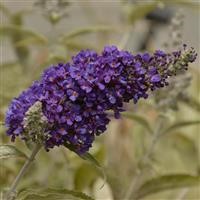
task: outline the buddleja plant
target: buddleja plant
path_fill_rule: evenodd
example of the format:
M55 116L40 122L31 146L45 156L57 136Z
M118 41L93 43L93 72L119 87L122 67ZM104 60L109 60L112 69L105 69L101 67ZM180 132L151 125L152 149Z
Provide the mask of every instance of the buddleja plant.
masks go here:
M150 92L168 85L168 78L188 68L188 64L195 61L197 55L193 48L189 49L184 45L182 50L175 51L171 53L166 53L160 50L155 51L153 55L146 53L134 55L128 51L120 50L114 46L106 46L103 51L99 54L91 50L83 50L73 57L71 61L67 63L59 63L48 68L44 71L40 79L32 84L29 88L21 93L18 97L13 99L7 111L5 123L7 128L7 134L13 142L18 137L25 141L27 145L33 146L32 152L8 191L6 197L7 200L16 198L16 189L21 179L34 159L39 150L44 148L47 152L56 146L64 146L77 154L82 158L91 160L99 167L98 163L88 152L94 141L97 135L104 133L110 121L108 111L113 111L116 119L120 118L120 113L124 110L123 106L125 102L133 101L136 104L140 98L147 99ZM89 199L89 197L82 195L82 199Z

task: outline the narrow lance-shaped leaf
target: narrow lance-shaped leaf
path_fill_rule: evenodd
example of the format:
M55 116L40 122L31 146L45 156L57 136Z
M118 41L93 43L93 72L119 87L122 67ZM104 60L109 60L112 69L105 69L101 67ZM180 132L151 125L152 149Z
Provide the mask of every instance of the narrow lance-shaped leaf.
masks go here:
M191 8L196 9L200 9L200 6L199 1L184 0L176 0L170 1L166 0L162 0L163 3L168 4L177 4L183 6L187 6L188 9L188 7Z
M72 190L65 189L61 189L47 188L48 189L38 190L34 190L26 189L19 192L18 198L21 200L55 200L53 199L65 200L69 199L78 200L82 199L83 200L94 200L93 198L81 192L76 191Z
M45 43L47 43L47 39L42 35L38 33L34 32L35 31L28 29L20 27L22 26L12 25L1 25L0 27L0 31L1 35L9 36L18 33L16 34L21 34L26 38L30 37L34 38L38 38L36 39L39 40Z
M163 135L167 133L175 130L179 128L188 127L186 126L196 125L200 124L200 120L195 120L193 121L186 121L178 122L170 126L163 131L161 135Z
M77 189L82 191L83 190L92 184L98 179L100 174L98 173L97 169L92 166L89 162L83 162L85 163L81 163L79 167L76 170L74 176L74 187ZM105 158L105 150L101 145L96 152L95 150L94 156L99 162L103 162Z
M132 4L131 5L129 4L126 5L124 10L125 10L126 15L127 13L128 18L131 23L135 22L136 20L145 16L156 8L158 4L158 2L154 1L146 3Z
M68 40L66 40L61 43L64 44L67 48L68 49L73 50L71 51L75 51L79 50L79 51L83 49L91 49L96 50L96 47L93 46L87 43L83 43L82 41Z
M127 118L135 121L139 123L151 133L153 132L153 131L148 121L142 116L129 112L124 112L126 113L122 113L122 117L123 116Z
M193 170L196 170L197 166L198 168L198 163L197 161L199 157L198 152L198 148L195 143L195 141L183 133L173 133L170 137L172 143L177 152L180 157L180 160L184 163L185 167L189 167L191 166Z
M183 95L185 96L180 96L178 100L184 103L191 108L198 112L200 112L200 102L196 99L195 98L188 95Z
M9 68L14 67L19 64L18 61L14 61L16 62L9 62L1 63L0 65L0 69L3 69L8 67Z
M76 30L66 34L66 35L63 36L62 41L68 40L78 36L81 36L86 34L98 32L113 31L114 29L114 28L110 26L106 26L101 25L97 26L94 26L82 28Z
M134 195L135 199L139 199L151 194L167 190L172 189L187 187L189 187L197 185L200 183L200 176L193 176L186 174L174 174L170 175L166 175L154 178L146 182L136 191Z
M89 153L88 152L83 155L80 155L81 158L85 160L88 160L89 161L97 167L100 167L101 169L101 166L97 160Z
M0 159L3 159L15 157L20 157L27 158L27 157L24 153L19 150L14 146L10 145L0 145Z
M82 159L89 161L89 162L97 167L97 169L99 169L103 176L103 180L104 182L102 186L101 185L101 189L103 187L105 182L106 182L106 175L104 169L100 164L90 153L86 152L85 154L80 156Z
M33 37L29 37L25 39L23 39L15 43L15 46L19 47L33 45L43 45L47 43L47 41L45 40L41 40L41 38Z
M104 183L105 181L106 183L106 177L105 172L102 166L101 165L90 153L86 152L85 154L79 155L75 152L73 146L69 144L65 143L64 145L70 150L74 152L81 158L87 161L88 161L98 169L99 169L103 176ZM103 184L101 188L105 185Z

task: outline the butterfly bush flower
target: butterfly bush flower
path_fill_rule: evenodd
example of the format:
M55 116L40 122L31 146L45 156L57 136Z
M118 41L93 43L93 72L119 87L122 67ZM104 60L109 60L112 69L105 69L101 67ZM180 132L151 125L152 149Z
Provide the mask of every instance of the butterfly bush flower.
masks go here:
M31 106L37 105L41 106L41 115L43 119L47 124L44 129L44 137L42 137L42 142L47 150L55 146L64 145L70 145L79 154L85 153L91 146L96 136L104 132L110 120L106 111L112 110L116 118L119 118L122 111L124 102L128 102L132 99L135 104L141 98L147 98L149 92L168 85L167 79L179 72L187 69L189 63L194 61L197 55L193 49L186 49L186 46L181 50L169 54L159 50L152 55L146 53L134 55L127 51L120 51L114 46L106 46L101 54L98 54L94 51L88 50L80 51L76 56L72 57L71 62L65 64L61 63L50 67L45 70L40 80L33 83L33 85L12 101L6 115L7 134L10 135L13 141L18 135L25 140L29 138L26 134L38 134L36 133L27 133L27 128L26 124L27 112Z

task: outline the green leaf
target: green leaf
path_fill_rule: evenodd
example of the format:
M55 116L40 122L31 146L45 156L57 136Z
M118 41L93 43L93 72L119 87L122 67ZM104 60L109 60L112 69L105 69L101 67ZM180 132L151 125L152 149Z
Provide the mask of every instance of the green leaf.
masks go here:
M91 33L102 32L114 31L115 29L113 27L109 26L97 25L98 26L93 26L81 28L66 34L66 35L63 36L62 41L68 40L78 36L80 36Z
M55 64L59 62L65 62L66 60L66 58L62 56L56 55L55 55L52 54L48 56L47 60L43 63L42 62L42 66L45 66L43 67L50 65L51 64Z
M185 0L175 0L171 1L167 0L162 0L163 3L168 4L174 4L172 5L177 4L183 6L187 6L185 7L189 8L187 7L195 9L200 9L200 6L199 1Z
M200 124L200 120L195 120L193 121L186 121L178 122L170 126L163 131L161 135L163 135L169 132L176 130L176 129L185 127L189 126L196 125Z
M83 190L89 187L93 187L92 186L99 177L101 174L98 173L97 169L92 166L89 162L81 162L80 166L76 169L74 177L74 185L75 189L83 191L81 190ZM99 146L97 151L95 151L94 155L96 159L98 159L99 162L103 162L105 159L105 151L104 147L100 146Z
M199 184L200 182L200 176L193 176L186 174L174 174L170 175L166 175L154 178L145 182L135 193L134 195L135 199L137 199L145 197L145 196L159 192L165 191L165 190L188 187L194 186Z
M0 28L0 35L11 36L13 36L15 34L20 34L24 36L26 38L30 37L33 38L34 38L46 44L47 43L47 39L42 35L33 31L34 30L27 29L17 25L1 25Z
M19 47L23 46L36 45L44 45L48 42L45 40L46 41L42 40L40 39L42 38L30 37L19 41L15 43L15 46Z
M34 190L26 189L19 192L18 199L21 200L58 200L65 200L69 199L78 200L82 199L83 200L94 200L93 198L81 192L76 191L72 190L64 189L58 189L49 188L45 189L39 190Z
M77 154L73 146L73 145L66 143L63 145L68 148L70 150L74 152L81 158L84 160L88 161L98 169L101 173L103 177L104 182L106 182L106 175L104 169L101 165L90 153L86 152L86 153L81 155ZM105 185L103 184L101 188Z
M89 164L84 162L84 163L81 164L76 170L74 176L74 188L78 190L84 191L84 189L90 187L99 176L98 177L98 173L97 171L94 167Z
M88 161L98 169L99 169L102 174L103 178L103 182L104 182L102 186L101 185L101 189L103 187L105 182L106 182L106 176L105 171L103 167L101 165L90 153L86 152L85 154L80 156L81 158Z
M97 48L87 43L83 43L82 41L66 40L61 44L64 44L67 48L68 49L72 50L72 51L76 50L75 51L79 50L77 51L84 49L94 49L94 50Z
M191 108L198 112L200 112L200 102L196 99L193 97L188 95L184 95L184 97L180 96L178 100L184 103Z
M15 67L15 66L19 64L17 61L15 62L11 62L1 63L0 65L0 69L5 68Z
M86 152L85 154L79 156L81 157L81 158L88 161L92 164L96 166L98 169L98 167L101 168L102 167L99 163L90 153Z
M198 153L198 149L195 143L194 139L189 138L189 137L182 133L172 133L174 134L170 135L170 139L172 146L173 149L172 149L175 154L176 152L174 151L175 149L180 157L180 161L181 160L183 164L184 162L184 167L188 169L189 170L190 168L192 172L198 168L198 163L197 161L199 157Z
M148 121L142 116L129 112L124 112L126 113L122 113L122 117L123 116L129 119L133 120L137 122L145 128L151 133L153 133L153 131Z
M10 145L0 145L0 159L3 159L15 157L19 157L28 158L24 153L19 150L14 146Z
M134 4L127 4L124 8L125 13L126 13L128 18L131 23L132 23L141 18L142 18L152 11L157 7L158 3L158 2L153 1L151 2L142 3Z
M0 126L4 126L6 124L4 122L0 121Z

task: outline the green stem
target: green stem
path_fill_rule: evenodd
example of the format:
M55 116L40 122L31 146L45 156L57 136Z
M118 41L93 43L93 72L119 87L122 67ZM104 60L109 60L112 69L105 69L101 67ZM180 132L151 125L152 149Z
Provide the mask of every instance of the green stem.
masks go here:
M120 49L124 49L126 46L129 40L131 35L131 30L133 29L129 28L130 29L126 31L122 37L122 38L119 44L118 45L119 50Z
M39 151L41 149L41 145L37 144L32 151L31 155L30 156L26 161L22 168L21 169L19 173L12 184L6 196L6 200L13 200L15 197L16 189L20 181L26 172L27 170L34 160L36 155Z
M148 149L145 154L140 160L138 165L142 167L142 169L137 171L136 176L134 176L127 191L125 195L125 200L134 199L132 198L131 198L133 193L137 190L141 183L141 179L145 169L145 167L148 163L149 162L149 158L152 154L154 150L154 148L156 144L160 137L161 131L163 127L164 120L163 116L159 116L159 120L156 129L154 131L152 138L151 143L148 148Z

